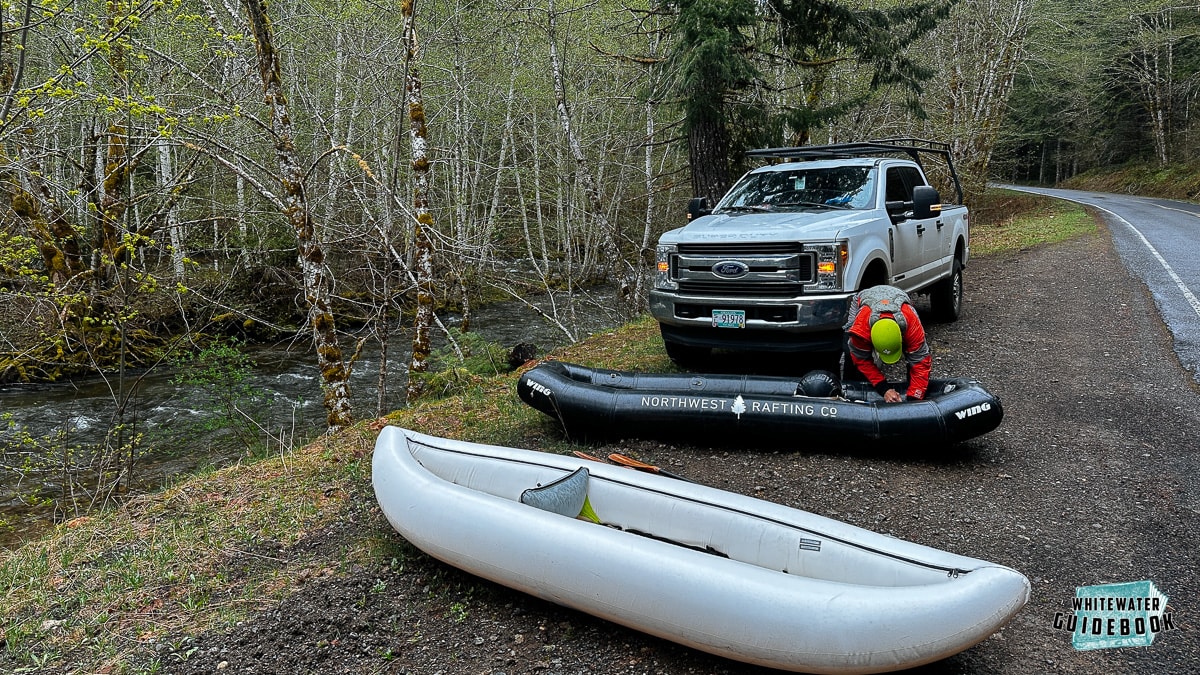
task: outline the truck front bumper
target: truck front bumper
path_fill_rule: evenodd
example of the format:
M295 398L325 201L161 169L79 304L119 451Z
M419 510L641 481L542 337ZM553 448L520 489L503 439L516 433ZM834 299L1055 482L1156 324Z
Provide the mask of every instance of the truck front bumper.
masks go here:
M688 346L764 351L816 351L841 349L842 333L853 292L776 299L709 296L683 296L670 292L651 290L649 294L650 312L661 325L664 339ZM713 327L712 314L713 310L741 310L746 312L745 329Z

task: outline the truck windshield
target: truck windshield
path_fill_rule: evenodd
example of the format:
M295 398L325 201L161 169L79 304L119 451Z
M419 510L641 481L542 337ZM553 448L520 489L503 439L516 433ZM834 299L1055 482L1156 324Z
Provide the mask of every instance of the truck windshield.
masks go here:
M875 172L869 167L828 167L824 168L803 168L775 171L756 172L746 176L734 186L717 207L715 211L772 210L786 210L820 208L864 209L874 207L875 186Z

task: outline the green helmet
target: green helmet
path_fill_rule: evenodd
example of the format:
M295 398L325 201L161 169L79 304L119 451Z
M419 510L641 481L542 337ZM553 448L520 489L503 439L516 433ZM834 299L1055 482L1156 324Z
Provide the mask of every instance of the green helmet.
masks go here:
M900 328L896 321L890 318L879 318L871 327L871 339L873 347L883 363L888 364L896 363L902 357L902 337Z

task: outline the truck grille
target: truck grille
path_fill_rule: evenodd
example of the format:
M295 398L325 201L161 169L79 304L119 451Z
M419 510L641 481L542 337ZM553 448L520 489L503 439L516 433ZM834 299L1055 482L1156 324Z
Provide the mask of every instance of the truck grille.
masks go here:
M680 280L678 290L679 294L686 295L745 297L747 296L780 298L797 296L803 294L803 284L795 283L776 283L716 280L709 281L703 280Z
M695 243L679 244L677 249L680 254L689 254L723 256L735 257L741 255L772 255L804 253L803 245L798 242L753 242L749 243L719 242L717 243Z
M677 281L679 295L704 296L779 298L795 297L803 294L805 285L815 283L816 261L814 253L801 250L802 244L785 242L761 244L681 244L671 262L671 275ZM733 260L743 265L744 273L739 276L724 276L714 273L714 266Z

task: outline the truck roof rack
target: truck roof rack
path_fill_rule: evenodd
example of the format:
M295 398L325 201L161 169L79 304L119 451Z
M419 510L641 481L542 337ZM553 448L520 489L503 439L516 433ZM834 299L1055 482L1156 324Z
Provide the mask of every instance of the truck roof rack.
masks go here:
M959 203L963 203L963 192L952 159L949 144L925 139L902 137L866 141L792 147L779 147L750 150L744 154L748 157L793 160L839 159L888 154L899 154L906 155L920 165L922 154L930 154L940 157L945 161L952 179Z

